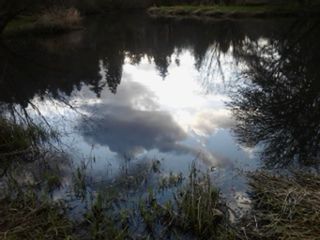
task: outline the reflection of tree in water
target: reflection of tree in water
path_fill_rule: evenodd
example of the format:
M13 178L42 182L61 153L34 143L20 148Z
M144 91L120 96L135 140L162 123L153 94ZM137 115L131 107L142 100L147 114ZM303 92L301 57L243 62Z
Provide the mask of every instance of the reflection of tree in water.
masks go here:
M117 88L121 81L122 75L122 67L126 57L132 64L138 64L145 55L154 62L162 78L166 77L173 53L180 53L182 49L190 49L194 55L196 67L200 68L210 62L218 62L220 55L225 53L232 47L234 55L241 48L245 39L255 40L264 35L268 36L272 35L275 29L260 28L260 23L252 22L220 22L207 24L195 21L163 21L147 19L145 16L127 15L123 17L110 15L101 19L88 20L86 31L73 33L69 35L45 39L11 39L8 48L15 50L11 52L0 51L0 85L1 89L0 100L6 102L12 102L24 105L36 96L45 96L49 94L58 100L62 95L66 97L70 96L74 90L79 90L86 84L99 98L103 89L107 86L113 94ZM219 72L219 65L213 64L208 64L209 68L205 70L209 75L214 71ZM209 48L216 50L210 56L206 55ZM207 78L205 84L210 85L215 79ZM267 21L263 23L268 26L273 24ZM179 56L175 61L179 65Z
M96 81L95 83L91 82L92 87L90 89L96 93L98 98L99 96L100 98L101 93L107 84L110 91L115 94L117 92L117 88L120 83L121 83L122 73L122 68L124 61L124 57L122 56L115 60L106 59L102 60L101 59L99 65L101 78L94 80ZM117 61L121 61L122 62L117 62Z
M268 166L284 166L290 163L312 164L319 161L320 153L320 74L319 27L319 22L308 25L306 22L301 25L297 23L291 28L287 35L283 34L283 38L266 43L249 42L241 55L248 65L245 75L246 79L251 81L241 88L234 96L231 106L238 123L235 131L242 143L251 146L260 143L264 143L263 157Z
M237 68L237 63L233 60L236 60L232 57L233 53L231 46L226 53L221 52L216 46L210 46L207 51L204 58L201 63L201 67L199 68L200 76L199 80L203 90L207 93L211 93L215 92L220 94L225 93L230 89L232 89L233 84L235 84L236 80L235 76L229 76L235 72Z
M179 55L186 49L190 50L195 60L195 68L205 73L202 80L204 88L219 88L213 84L217 79L216 75L224 75L223 58L228 55L240 63L244 62L249 66L246 75L253 83L242 87L232 103L235 114L239 122L237 132L240 140L251 145L264 142L266 146L264 156L270 163L272 159L279 165L287 163L294 158L301 161L310 161L317 158L319 141L318 89L319 62L318 29L313 25L305 22L301 25L297 24L292 25L292 19L275 23L271 21L222 21L211 23L205 23L194 21L175 21L146 19L145 16L110 16L99 19L88 20L86 31L42 39L26 38L22 41L14 38L8 43L0 45L0 101L8 103L17 103L25 109L36 96L67 101L74 91L86 86L99 97L106 87L114 94L122 80L123 63L139 64L142 58L146 57L155 64L160 76L165 78L172 60L179 66ZM224 81L222 85L229 84ZM288 30L286 36L284 30Z

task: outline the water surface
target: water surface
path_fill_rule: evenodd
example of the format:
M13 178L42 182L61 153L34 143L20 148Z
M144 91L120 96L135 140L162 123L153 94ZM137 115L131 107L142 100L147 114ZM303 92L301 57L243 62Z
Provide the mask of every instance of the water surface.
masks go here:
M294 162L299 164L312 163L318 159L320 129L319 118L319 49L317 38L319 31L318 21L303 22L295 20L262 20L218 21L212 22L157 20L140 14L86 19L85 29L60 36L40 37L12 38L2 46L0 58L2 77L0 83L1 90L0 99L5 105L4 109L24 109L37 121L45 120L61 133L61 145L77 165L91 159L90 174L96 183L115 178L121 174L124 163L145 163L156 159L161 161L161 172L165 175L173 172L186 174L194 160L199 168L210 171L216 184L220 187L223 194L232 202L245 196L248 188L243 172L260 168L264 166L279 167Z

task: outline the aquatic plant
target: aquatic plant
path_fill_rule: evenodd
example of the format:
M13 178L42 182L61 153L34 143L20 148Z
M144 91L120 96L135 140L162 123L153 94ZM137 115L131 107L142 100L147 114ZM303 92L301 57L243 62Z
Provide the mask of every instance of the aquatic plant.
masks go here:
M320 175L302 172L293 172L288 176L274 175L264 172L256 172L249 175L251 190L252 210L235 225L230 222L228 206L213 183L209 172L204 173L197 169L195 163L191 165L188 177L172 172L166 176L161 172L161 160L152 160L147 163L133 165L134 161L125 161L119 177L110 182L104 182L95 187L90 185L90 193L92 198L88 199L88 176L87 167L85 163L74 169L72 191L75 199L85 200L84 214L75 220L71 218L72 209L68 199L56 201L51 198L51 193L62 185L60 162L55 152L46 155L40 154L45 148L45 141L50 138L43 129L32 126L28 127L1 118L0 127L1 135L0 156L2 160L10 160L12 166L17 161L23 163L19 168L8 167L0 182L2 195L0 199L0 239L10 240L21 239L95 239L179 239L189 238L218 240L223 239L283 239L295 240L302 239L311 240L318 239L320 220ZM19 181L25 176L21 168L29 169L30 161L22 161L30 153L32 157L25 159L33 160L37 170L32 181ZM19 149L24 154L13 154L14 158L9 157L5 152L18 152ZM164 199L160 198L165 191L174 196Z
M218 189L212 184L209 174L204 174L197 170L193 164L190 171L188 182L184 188L178 192L176 199L178 218L177 224L184 230L193 232L199 239L233 239L236 237L229 226L228 209L225 203L223 202Z
M98 194L89 211L84 215L86 224L88 229L87 234L89 233L90 239L94 240L117 239L127 239L128 234L127 232L127 228L122 229L117 227L116 222L112 215L108 216L108 211L112 206L105 202L102 197Z
M174 200L167 201L163 204L160 203L154 193L153 189L149 189L148 197L140 203L139 207L140 213L147 230L151 237L157 235L173 237L174 236L193 236L199 239L235 239L235 233L230 226L227 207L220 195L218 189L214 187L208 174L201 173L193 164L190 170L189 177L184 184L177 188L174 192ZM167 187L176 187L177 180L181 181L181 175L177 175L171 174L168 179L172 179L170 184L170 180L166 180L166 184L158 185L162 190L164 185ZM162 226L160 232L158 226Z
M73 184L73 192L74 196L81 199L85 199L87 192L87 168L84 162L82 162L81 165L76 168L73 174L72 180Z
M26 161L32 161L41 151L40 146L51 138L52 134L40 126L32 124L27 125L20 123L16 123L2 117L0 117L0 176L4 175L13 163L17 162Z
M172 172L170 172L168 176L164 176L159 179L158 186L159 190L163 191L164 190L179 186L180 185L183 183L184 178L182 173L178 173L176 174Z

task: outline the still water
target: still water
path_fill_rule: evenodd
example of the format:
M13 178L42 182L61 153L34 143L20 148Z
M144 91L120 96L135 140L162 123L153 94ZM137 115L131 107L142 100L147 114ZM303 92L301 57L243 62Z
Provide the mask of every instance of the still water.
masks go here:
M159 160L161 164L161 173L167 176L170 172L187 174L192 162L205 171L210 171L216 184L220 187L223 194L233 204L240 204L245 198L248 187L243 173L265 167L282 167L292 164L304 165L313 163L319 158L320 127L319 30L318 20L253 20L202 22L186 20L156 20L140 14L91 18L85 21L85 29L60 36L13 38L7 40L0 53L1 76L0 85L0 100L3 104L3 112L14 109L25 110L36 121L46 121L61 134L60 145L76 165L90 161L90 174L94 182L98 183L119 177L125 164L144 166L149 161Z

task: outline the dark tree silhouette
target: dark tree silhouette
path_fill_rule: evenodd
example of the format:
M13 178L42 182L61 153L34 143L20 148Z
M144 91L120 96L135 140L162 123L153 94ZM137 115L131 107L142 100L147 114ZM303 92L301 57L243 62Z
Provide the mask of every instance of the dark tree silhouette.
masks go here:
M304 26L299 24L292 28L288 34L284 34L282 38L273 41L267 45L249 42L242 55L248 66L244 74L246 81L245 86L240 87L239 91L233 95L231 106L238 123L235 131L240 141L245 145L252 146L262 143L264 147L262 155L268 166L275 166L282 167L294 162L304 164L319 163L320 155L320 75L320 51L318 39L320 35L318 22L310 25L304 22Z

